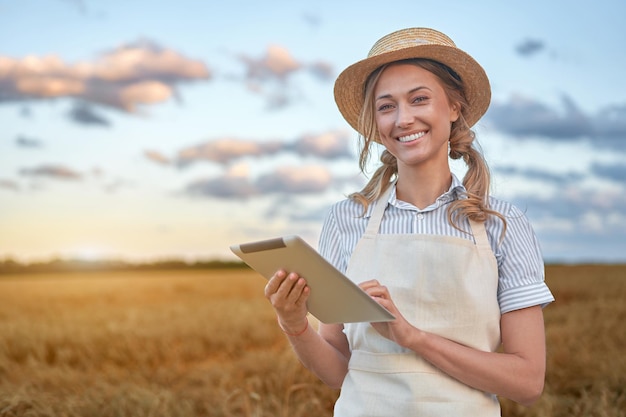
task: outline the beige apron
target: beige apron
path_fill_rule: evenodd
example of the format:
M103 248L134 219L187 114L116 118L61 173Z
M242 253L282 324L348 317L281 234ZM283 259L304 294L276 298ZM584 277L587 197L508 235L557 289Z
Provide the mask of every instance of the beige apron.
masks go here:
M391 189L378 200L364 234L358 243L349 262L347 275L357 283L376 278L389 289L392 299L405 318L417 327L483 351L495 351L500 343L500 311L497 299L498 275L496 262L482 223L470 222L475 242L466 239L446 236L414 234L378 234ZM414 353L383 337L368 323L345 324L345 330L351 349L349 370L342 387L340 396L335 405L335 417L391 416L395 417L418 416L501 416L497 397L470 387L448 376Z

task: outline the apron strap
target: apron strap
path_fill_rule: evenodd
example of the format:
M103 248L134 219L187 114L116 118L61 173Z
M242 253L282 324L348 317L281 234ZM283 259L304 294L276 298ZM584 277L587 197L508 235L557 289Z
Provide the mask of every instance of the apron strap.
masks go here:
M361 238L371 238L375 237L378 233L386 207L387 207L390 195L395 184L395 182L388 185L390 186L385 191L376 201L369 220L366 230Z
M484 222L478 222L473 220L469 220L469 222L476 245L479 250L485 250L492 251L487 235L485 227Z

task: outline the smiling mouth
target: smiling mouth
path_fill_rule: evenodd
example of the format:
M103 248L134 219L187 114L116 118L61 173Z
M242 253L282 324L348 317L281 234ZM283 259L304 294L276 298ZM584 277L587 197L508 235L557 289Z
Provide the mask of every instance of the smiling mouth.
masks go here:
M398 137L397 140L404 143L413 141L418 139L425 135L425 132L421 132L413 134L406 136Z

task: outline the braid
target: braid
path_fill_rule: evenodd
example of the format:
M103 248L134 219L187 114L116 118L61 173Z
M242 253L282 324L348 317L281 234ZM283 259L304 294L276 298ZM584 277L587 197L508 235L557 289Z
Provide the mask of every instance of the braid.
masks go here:
M493 215L504 222L503 237L506 230L506 221L503 215L489 208L489 201L490 171L486 162L475 140L475 133L470 129L461 113L459 119L453 123L450 139L450 159L463 159L468 168L463 180L463 184L466 190L466 199L458 199L452 202L448 209L448 219L455 228L461 230L458 226L459 217L465 217L473 221L482 222L486 221L489 215Z
M398 170L397 165L397 159L391 153L386 150L384 150L380 158L382 164L375 172L370 180L360 192L353 193L348 197L357 201L363 205L364 209L363 214L365 212L370 203L377 200L386 190L390 186L392 181L394 180Z

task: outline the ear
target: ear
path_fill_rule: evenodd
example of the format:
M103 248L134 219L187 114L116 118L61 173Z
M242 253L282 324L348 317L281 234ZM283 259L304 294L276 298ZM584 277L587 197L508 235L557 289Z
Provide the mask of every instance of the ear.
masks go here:
M452 123L458 120L460 116L460 111L461 105L457 102L453 103L451 103L450 108L450 122Z

